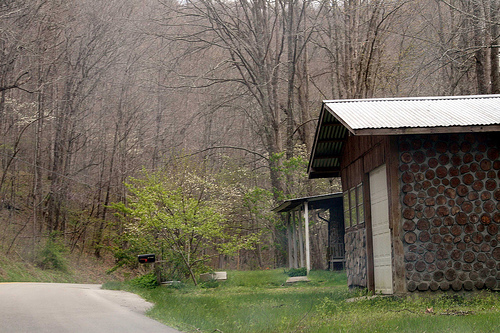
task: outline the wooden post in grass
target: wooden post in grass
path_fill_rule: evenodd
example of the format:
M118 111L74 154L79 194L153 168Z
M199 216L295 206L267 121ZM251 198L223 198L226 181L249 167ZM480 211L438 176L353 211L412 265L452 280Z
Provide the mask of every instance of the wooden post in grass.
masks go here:
M298 267L304 267L305 263L304 250L304 236L302 218L299 213L298 224L298 229L299 243L298 241L299 246L300 266Z
M296 218L296 214L294 210L293 213L293 220L291 226L292 224L293 230L292 228L293 242L293 268L298 268L298 262L297 239L297 235Z
M161 265L159 261L155 262L154 261L153 265L156 278L157 284L160 285L161 285L162 281L161 276Z
M288 267L289 269L293 267L293 257L292 250L293 252L292 242L293 238L292 237L291 223L292 223L291 213L289 211L287 214L287 233L288 253Z
M310 268L310 254L309 233L309 208L308 203L309 202L305 201L304 206L305 230L305 242L306 260L306 264L307 274L309 274Z

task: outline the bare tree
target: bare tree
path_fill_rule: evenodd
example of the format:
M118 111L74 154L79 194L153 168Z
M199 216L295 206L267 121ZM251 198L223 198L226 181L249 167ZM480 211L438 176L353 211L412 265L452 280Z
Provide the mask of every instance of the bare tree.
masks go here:
M410 1L369 1L346 0L341 2L332 2L325 5L321 15L322 19L314 39L315 45L321 49L323 54L328 60L328 67L321 71L318 80L323 80L324 74L328 74L329 93L326 88L321 90L329 98L367 98L378 94L386 84L380 79L386 79L383 67L397 68L398 64L394 62L394 58L386 56L391 53L389 45L393 47L398 44L396 39L390 39L399 23L399 19ZM322 85L315 82L315 86ZM396 58L401 55L396 54ZM400 59L401 62L406 60Z
M489 16L490 24L489 22L490 32L490 59L491 67L490 71L491 91L492 94L496 94L500 93L500 55L499 51L500 45L499 13L500 9L500 2L497 0L490 0Z

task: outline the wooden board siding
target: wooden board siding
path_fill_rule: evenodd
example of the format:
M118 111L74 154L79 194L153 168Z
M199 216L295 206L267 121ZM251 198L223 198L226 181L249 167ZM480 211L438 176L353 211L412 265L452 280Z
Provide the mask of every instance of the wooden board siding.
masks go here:
M363 160L359 159L354 161L346 168L341 170L341 175L342 185L343 191L352 188L356 186L363 181L364 168L363 167Z
M366 287L370 290L374 290L375 286L374 279L373 250L373 245L371 223L369 172L386 163L387 156L391 156L395 157L395 169L397 174L398 163L397 142L393 145L393 139L388 136L366 136L360 137L354 136L350 136L347 141L342 156L342 172L341 170L343 192L363 183L364 200L365 222L357 225L346 230L345 240L346 246L346 269L348 277L348 285L351 287ZM399 187L397 179L393 181L388 181L388 189L395 184L397 191L388 192L397 198L390 198L389 202L390 216L394 215L390 206L392 202L398 203ZM394 168L394 164L389 163L389 167ZM404 277L399 280L404 282Z
M343 189L351 188L363 181L364 174L385 163L385 154L389 140L389 136L349 136L344 148L342 156L341 170L342 184Z
M372 221L372 217L370 204L369 200L370 194L370 187L369 174L365 173L363 181L365 185L363 186L364 190L364 196L365 218L366 240L366 256L373 259L373 244ZM366 260L366 277L367 283L366 287L371 291L375 290L374 273L374 269L373 260Z
M406 290L406 283L404 267L404 248L402 240L403 236L402 232L401 219L400 189L399 166L398 137L390 137L389 148L387 151L388 156L387 157L388 185L389 205L389 212L390 226L392 234L393 266L394 273L393 277L394 289L394 294L403 294Z

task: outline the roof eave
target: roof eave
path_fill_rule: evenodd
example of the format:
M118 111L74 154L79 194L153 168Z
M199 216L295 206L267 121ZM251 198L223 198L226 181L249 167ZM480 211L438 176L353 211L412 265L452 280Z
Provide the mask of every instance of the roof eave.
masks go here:
M355 130L341 117L331 108L325 103L327 102L323 102L324 108L328 109L328 112L334 116L348 131L355 135L356 130Z
M277 207L273 208L272 211L278 213L291 211L295 210L301 206L302 206L304 202L308 202L312 205L323 202L336 199L342 198L342 192L337 192L333 193L319 195L297 198L286 200L281 204Z
M416 127L412 128L408 127L404 128L376 128L354 129L349 129L353 135L365 136L370 135L399 135L422 134L435 134L454 133L477 132L493 132L500 131L500 124L495 124L493 125L486 125L464 126L451 126L449 127L445 126L433 127Z
M314 158L318 141L319 134L321 127L324 115L325 110L325 106L324 102L319 116L318 121L318 122L316 126L315 135L313 141L313 145L310 156L309 157L309 161L307 171L308 176L309 174L309 179L311 179L310 175L311 175L312 162Z
M334 172L326 172L316 171L313 169L309 174L309 179L316 179L329 178L340 177L340 171Z

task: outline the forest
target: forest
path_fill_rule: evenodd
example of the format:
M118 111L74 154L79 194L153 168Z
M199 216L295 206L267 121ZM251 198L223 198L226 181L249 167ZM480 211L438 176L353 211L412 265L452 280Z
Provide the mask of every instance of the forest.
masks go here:
M199 213L207 226L204 234L174 245L197 250L204 259L239 268L281 267L286 261L282 218L271 212L282 200L340 191L338 179L307 180L306 169L322 100L417 96L496 94L500 92L499 50L500 0L107 0L0 0L0 254L16 254L16 259L34 261L45 244L58 241L70 254L112 259L120 266L166 235L167 226L138 229L142 215L130 212L139 191L137 184L163 184L162 193L169 193L159 205L184 205L175 219L184 221ZM317 221L312 237L321 231L321 221ZM216 230L221 234L211 233L211 241L206 241L207 230ZM313 241L313 250L319 252L321 246ZM202 230L196 226L185 233Z

